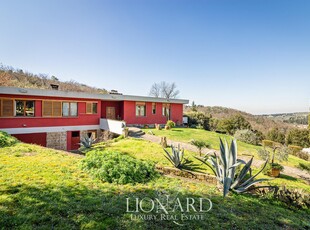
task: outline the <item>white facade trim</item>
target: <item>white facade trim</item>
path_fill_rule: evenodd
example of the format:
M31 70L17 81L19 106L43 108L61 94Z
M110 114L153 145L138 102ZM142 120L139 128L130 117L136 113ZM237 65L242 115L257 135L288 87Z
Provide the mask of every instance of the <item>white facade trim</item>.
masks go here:
M28 127L22 128L12 128L0 129L2 131L4 131L8 133L9 134L23 134L40 133L59 132L71 131L90 130L96 130L100 129L99 125L84 125L82 126L62 126L42 127L34 127L26 128Z

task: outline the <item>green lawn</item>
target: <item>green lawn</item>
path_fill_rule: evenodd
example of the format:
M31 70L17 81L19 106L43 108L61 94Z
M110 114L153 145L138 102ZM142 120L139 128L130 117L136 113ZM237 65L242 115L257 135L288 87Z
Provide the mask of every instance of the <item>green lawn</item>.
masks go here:
M210 144L212 149L219 150L219 138L226 139L229 143L233 137L231 136L201 129L185 128L174 128L171 130L167 130L161 129L163 130L149 129L143 129L146 134L150 130L157 136L164 136L171 140L188 143L193 139L200 140L204 141ZM239 155L254 155L256 159L260 159L258 157L257 151L263 147L248 144L237 140L238 146L238 151ZM298 166L300 162L306 163L307 161L294 156L290 155L287 162L281 162L281 164L288 166L294 167Z
M104 144L98 144L93 147L96 148L101 148L124 153L139 159L152 161L157 164L163 166L171 166L171 164L165 157L165 153L163 149L159 144L147 141L140 139L135 139L129 138L125 139L115 142L111 142L107 145L103 143ZM197 153L185 150L183 157L193 162L188 166L192 166L196 171L212 173L211 169L197 160L194 156L198 156ZM168 151L171 152L171 148L167 148Z
M230 195L224 200L215 186L204 183L161 176L145 184L125 185L118 185L106 183L92 178L87 174L80 170L79 166L82 156L49 149L33 145L18 143L11 147L0 148L0 229L233 229L280 229L284 228L291 229L304 229L310 227L310 210L290 210L283 204L277 201L261 199L250 195ZM204 221L188 220L181 223L185 226L178 226L170 220L159 220L151 221L131 218L130 214L126 212L126 198L157 198L159 193L165 193L177 195L183 201L188 197L199 197L210 198L213 204L211 211L206 214ZM123 151L138 158L152 159L159 162L163 162L161 158L162 153L158 149L153 152L154 147L152 143L145 143L141 141L121 140L111 144L108 148ZM151 205L146 204L148 209Z

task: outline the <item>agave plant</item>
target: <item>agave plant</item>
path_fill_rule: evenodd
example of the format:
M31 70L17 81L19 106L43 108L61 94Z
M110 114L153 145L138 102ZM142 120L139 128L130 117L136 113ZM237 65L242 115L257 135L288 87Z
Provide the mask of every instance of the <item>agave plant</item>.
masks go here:
M86 148L91 148L92 144L95 142L95 138L94 140L93 138L88 136L87 134L86 136L84 136L81 140L81 141L80 145L85 147Z
M181 169L183 165L188 161L184 159L184 149L181 150L180 147L180 145L178 145L178 148L175 148L172 144L171 147L171 155L165 148L164 150L166 154L165 157L171 162L174 167Z
M220 153L218 154L214 153L213 156L206 158L196 158L211 168L215 175L218 181L223 187L223 196L226 196L230 190L235 192L240 193L247 191L250 187L260 182L264 181L269 179L259 179L255 180L255 177L267 166L268 158L262 168L256 174L252 176L252 172L251 167L253 161L253 157L247 162L237 158L237 145L236 140L233 140L229 148L226 139L224 143L220 138ZM244 165L242 169L237 174L237 167L242 164ZM245 176L248 175L248 177Z

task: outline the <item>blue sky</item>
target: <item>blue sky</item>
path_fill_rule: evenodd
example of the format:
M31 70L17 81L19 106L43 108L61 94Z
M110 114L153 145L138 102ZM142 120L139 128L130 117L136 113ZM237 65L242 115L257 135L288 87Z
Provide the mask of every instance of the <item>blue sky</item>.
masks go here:
M181 93L179 97L194 100L197 104L227 106L256 114L301 111L308 111L310 99L310 0L246 0L242 1L226 0L122 0L99 1L39 0L2 0L0 18L1 25L0 42L0 62L35 73L44 73L57 76L61 80L74 80L94 86L109 89L116 89L125 94L147 95L150 87L155 82L166 81L176 83Z

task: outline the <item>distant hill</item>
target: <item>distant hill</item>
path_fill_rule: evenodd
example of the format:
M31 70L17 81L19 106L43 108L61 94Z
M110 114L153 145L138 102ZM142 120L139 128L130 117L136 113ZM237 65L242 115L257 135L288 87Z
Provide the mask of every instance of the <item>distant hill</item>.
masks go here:
M265 134L271 129L275 127L276 127L285 131L290 128L297 127L301 127L296 124L292 124L284 121L280 119L275 119L274 116L276 115L255 115L241 111L235 109L217 106L203 106L199 105L198 107L197 105L197 110L206 114L211 114L213 118L221 119L230 117L239 114L245 117L251 124L253 128L262 132ZM185 108L185 112L187 112L191 111L191 106L186 106Z
M307 126L308 124L308 117L309 113L307 112L298 112L294 113L289 113L273 114L261 115L265 117L270 118L276 121L281 121L287 123L294 124L302 126Z
M15 87L25 88L46 89L51 89L51 85L59 85L59 90L63 91L67 91L84 92L88 93L107 94L108 92L106 89L100 88L91 87L84 84L79 83L73 80L67 81L60 81L57 77L53 76L49 76L45 74L35 74L24 71L20 69L15 69L12 67L0 65L0 86Z

